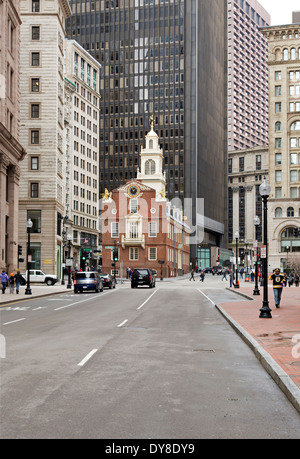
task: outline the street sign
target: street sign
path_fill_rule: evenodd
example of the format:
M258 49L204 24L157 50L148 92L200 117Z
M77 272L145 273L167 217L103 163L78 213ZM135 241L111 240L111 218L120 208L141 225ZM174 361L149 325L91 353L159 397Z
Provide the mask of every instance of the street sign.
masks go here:
M262 247L261 245L261 257L262 259L266 259L267 257L267 248L264 244Z
M257 248L258 246L258 241L256 240L254 241L253 242L253 248Z
M105 249L113 250L116 248L113 246L105 246Z

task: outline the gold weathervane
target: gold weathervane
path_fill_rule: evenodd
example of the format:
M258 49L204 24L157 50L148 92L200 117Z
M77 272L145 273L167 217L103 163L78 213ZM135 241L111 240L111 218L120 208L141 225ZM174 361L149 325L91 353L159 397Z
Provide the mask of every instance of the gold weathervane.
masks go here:
M111 196L111 192L110 194L107 188L105 188L105 192L102 196L104 200L106 200L110 198Z

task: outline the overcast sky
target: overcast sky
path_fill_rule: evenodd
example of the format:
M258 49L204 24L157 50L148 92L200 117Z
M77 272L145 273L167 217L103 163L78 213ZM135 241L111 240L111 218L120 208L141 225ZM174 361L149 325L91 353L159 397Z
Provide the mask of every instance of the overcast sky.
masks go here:
M292 11L300 11L300 0L259 0L259 2L271 16L271 25L281 25L288 24L292 23Z

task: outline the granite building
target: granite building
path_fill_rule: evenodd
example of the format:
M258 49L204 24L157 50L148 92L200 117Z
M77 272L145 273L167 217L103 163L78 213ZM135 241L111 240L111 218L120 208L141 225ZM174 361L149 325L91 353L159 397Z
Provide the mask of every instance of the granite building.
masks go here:
M20 163L27 153L20 143L20 105L19 101L20 47L20 1L0 0L0 269L12 273L18 266L18 246L19 242L18 223L18 208L20 173Z
M164 168L166 175L168 198L191 198L194 202L192 221L196 226L197 216L196 198L204 198L204 213L199 220L203 222L204 228L198 242L207 247L222 245L224 240L226 213L226 147L227 105L226 101L227 65L227 0L167 0L163 2L156 0L120 0L116 1L90 0L69 0L73 16L66 21L66 28L69 38L75 39L102 64L100 131L100 194L106 189L112 190L135 176L139 165L139 153L147 130L149 117L153 114L155 126L159 126L159 135L164 153ZM197 257L196 244L191 254L193 259Z

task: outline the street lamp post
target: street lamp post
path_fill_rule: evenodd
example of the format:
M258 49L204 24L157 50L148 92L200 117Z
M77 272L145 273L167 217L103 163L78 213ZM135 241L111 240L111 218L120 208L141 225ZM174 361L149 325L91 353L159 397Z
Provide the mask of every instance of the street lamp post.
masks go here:
M66 231L67 230L63 229L62 234L62 268L62 272L61 277L62 275L61 284L61 285L65 285L64 275L65 267L65 241Z
M71 242L72 238L71 234L69 234L67 235L68 245L68 256L69 262L70 264L71 247ZM67 289L71 289L72 288L71 279L71 267L69 263L68 270L68 280Z
M239 288L238 277L238 245L239 237L239 233L237 230L235 234L236 244L236 269L235 284L235 288Z
M29 218L27 222L27 233L28 237L27 248L27 285L25 291L25 295L31 295L32 293L30 285L30 267L29 263L30 249L30 232L33 225L33 223L31 219Z
M260 310L260 314L259 318L272 318L271 311L269 307L268 294L268 232L267 220L268 218L267 213L268 207L267 208L268 199L269 195L270 197L271 188L265 177L259 189L262 198L263 204L263 208L264 230L263 232L264 236L264 243L266 250L265 258L263 258L263 276L264 274L263 283L263 287L264 291L263 298L263 305Z
M245 241L246 251L245 249L246 264L246 273L248 276L248 248L249 242L247 241Z
M253 295L260 295L260 291L258 287L258 244L256 247L256 254L255 273L255 287L253 293ZM260 220L258 216L256 216L254 220L255 232L256 243L257 243L258 237L258 227L260 224Z

